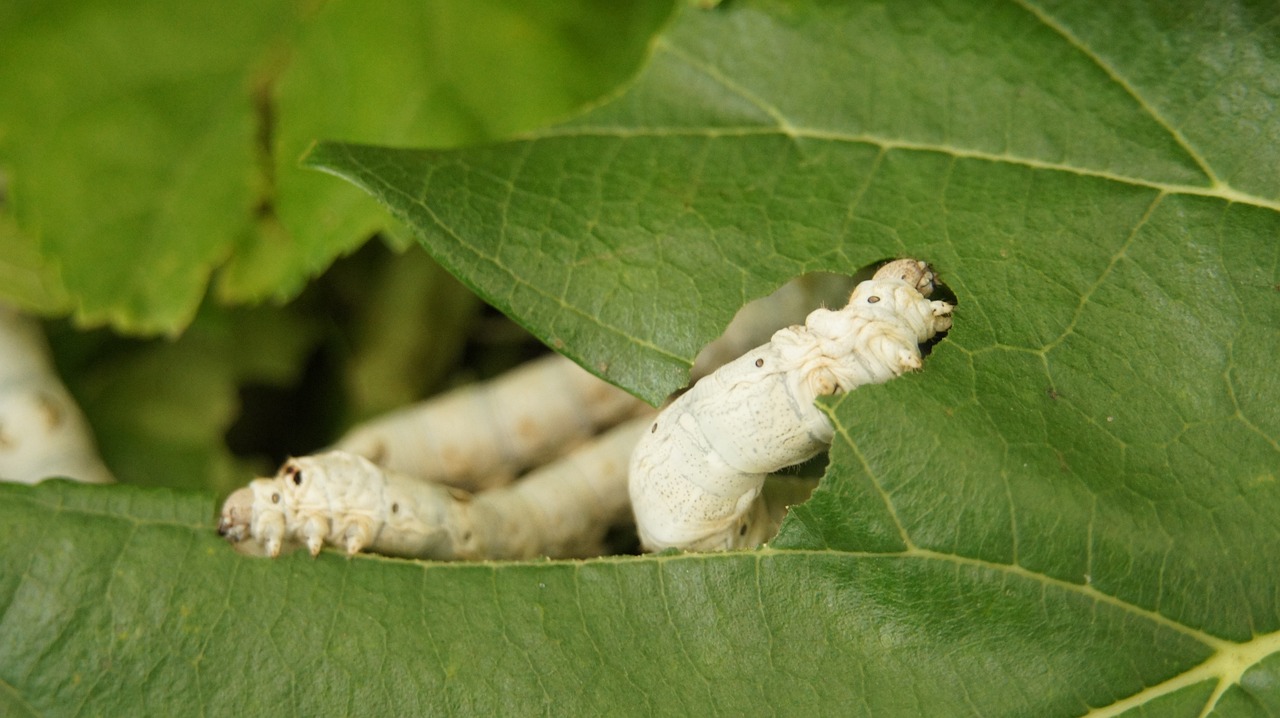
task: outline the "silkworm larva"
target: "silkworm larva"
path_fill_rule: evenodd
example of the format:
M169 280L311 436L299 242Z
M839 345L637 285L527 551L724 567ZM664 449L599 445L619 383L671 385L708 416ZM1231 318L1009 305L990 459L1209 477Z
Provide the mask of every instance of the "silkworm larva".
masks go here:
M631 460L629 492L642 543L646 549L720 550L756 546L772 538L783 510L760 498L767 474L809 459L831 444L832 424L814 403L817 397L850 391L863 384L880 383L922 366L919 345L951 327L952 304L925 299L933 290L934 274L924 262L906 259L889 263L855 288L846 307L837 311L819 309L809 314L804 325L778 330L769 341L698 381L693 388L665 408L642 435Z
M487 383L463 387L426 402L391 413L356 428L339 440L332 448L364 456L390 472L405 474L475 492L506 483L523 470L547 461L598 432L625 419L651 409L644 402L586 372L567 358L552 354L519 367Z
M64 477L92 483L107 483L115 480L101 460L81 411L56 375L37 321L0 305L0 479L30 483L49 477Z
M648 427L647 416L617 426L594 441L529 474L516 483L476 494L388 471L357 455L339 450L288 460L274 478L256 480L231 495L224 504L218 533L251 552L274 556L291 543L304 544L314 556L325 544L339 546L350 555L364 549L388 555L435 559L516 559L540 556L567 557L598 555L604 532L627 516L626 474L629 454L639 433Z

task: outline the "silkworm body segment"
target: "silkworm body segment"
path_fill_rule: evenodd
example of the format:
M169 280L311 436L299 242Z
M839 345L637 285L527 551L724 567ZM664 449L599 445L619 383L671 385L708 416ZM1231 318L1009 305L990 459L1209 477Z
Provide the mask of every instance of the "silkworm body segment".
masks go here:
M467 386L361 425L340 439L332 448L364 456L392 473L404 474L477 492L507 483L524 470L545 463L604 429L650 409L644 402L595 377L563 356L553 354L533 361L486 383Z

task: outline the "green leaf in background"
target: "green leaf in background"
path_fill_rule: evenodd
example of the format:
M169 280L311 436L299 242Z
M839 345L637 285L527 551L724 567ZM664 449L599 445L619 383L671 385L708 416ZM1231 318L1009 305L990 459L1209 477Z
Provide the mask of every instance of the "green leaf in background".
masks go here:
M548 123L593 100L633 73L648 39L670 12L670 3L575 1L531 4L489 0L462 2L354 2L344 0L325 4L299 30L286 66L270 93L274 125L271 201L276 215L265 222L282 230L254 237L240 248L218 279L219 297L232 301L291 297L340 252L353 248L376 231L389 228L386 212L361 191L296 167L298 160L317 138L374 139L388 145L446 147L489 141Z
M121 483L209 490L223 497L252 477L270 473L285 455L309 453L329 444L358 420L399 407L440 390L451 376L473 330L479 302L416 246L399 252L373 241L352 256L343 258L287 307L227 307L206 303L183 335L171 341L120 339L105 330L78 332L64 322L47 323L60 374L88 417L103 458Z
M388 224L384 211L356 190L303 171L295 165L306 146L318 137L435 146L472 142L550 122L610 89L633 71L651 34L669 11L669 4L574 2L528 6L485 0L463 2L240 1L197 7L154 0L13 2L0 7L0 254L0 277L16 277L0 286L0 297L44 314L74 312L76 322L134 333L179 333L195 314L212 272L223 266L217 296L228 303L290 298L339 254L352 250Z
M368 416L438 389L465 341L477 301L421 252L394 261L378 248L347 261L321 290L341 284L341 300L309 302L278 319L262 314L222 315L215 305L292 297L339 254L352 251L389 222L386 211L359 189L297 167L297 159L318 136L439 146L470 143L546 123L601 95L635 71L649 37L671 10L665 3L570 2L536 6L487 0L460 2L270 2L191 10L149 0L113 3L82 1L0 4L0 280L0 298L45 315L72 314L75 326L109 323L124 333L182 332L195 316L277 323L281 345L227 345L234 332L197 326L173 344L146 345L96 336L91 353L60 368L89 415L106 458L123 482L227 490L251 475L231 454L223 435L264 428L259 416L239 417L245 381L283 390L312 379L301 364L318 350L333 375L333 411L271 414L312 441L267 447L265 437L281 434L266 426L251 453L315 450L342 431L333 419ZM289 355L298 365L268 378L245 369L248 352ZM53 340L61 354L85 352L84 343L60 326Z
M27 310L52 313L69 303L54 268L49 266L29 238L21 233L12 217L3 213L3 178L0 174L0 283L11 297L21 297Z
M346 308L348 316L341 341L345 356L342 388L350 406L342 431L358 421L402 407L441 388L441 379L459 366L459 359L478 316L479 300L416 246L395 254L389 251L371 252L368 246L356 255L336 263L314 287L330 295L330 302Z
M283 387L298 383L308 357L320 340L322 325L295 306L286 311L257 308L226 309L206 305L182 337L172 342L123 341L103 331L74 335L65 327L54 327L53 340L59 351L58 369L88 417L104 460L121 483L207 490L223 495L272 468L267 456L235 457L224 438L241 410L240 388L247 384Z
M127 2L18 2L0 11L0 159L0 170L8 175L10 197L4 211L13 215L28 247L37 250L62 284L63 312L75 309L79 321L142 332L171 332L191 321L212 267L225 259L235 237L250 231L255 195L255 118L249 88L267 47L279 40L279 28L293 23L294 8L287 2L238 1L205 5L134 0ZM21 287L8 286L0 292L23 305L39 304Z
M1280 96L1280 7L1273 3L1070 5L949 1L902 3L734 1L710 12L686 10L658 41L646 71L616 100L569 123L502 145L449 152L322 144L310 161L351 178L390 206L447 268L547 341L655 401L680 384L693 357L745 301L806 270L850 271L888 254L931 259L960 299L955 328L916 375L854 392L830 405L838 433L822 489L792 514L775 544L762 551L535 563L433 564L328 554L269 562L238 557L215 537L207 498L130 487L0 486L0 705L15 714L254 714L289 706L299 714L751 714L1095 716L1255 715L1277 710L1280 643L1280 475L1280 247L1280 119L1273 111Z

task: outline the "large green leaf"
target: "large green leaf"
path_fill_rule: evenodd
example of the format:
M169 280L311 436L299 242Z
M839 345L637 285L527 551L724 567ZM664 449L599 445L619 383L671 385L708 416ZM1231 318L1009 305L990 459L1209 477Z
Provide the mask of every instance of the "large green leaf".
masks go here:
M265 220L266 231L242 245L218 280L219 296L236 301L271 296L287 299L340 252L358 245L377 230L389 228L385 210L355 188L297 168L298 159L317 138L375 141L389 145L445 147L489 141L561 118L633 74L647 40L670 12L669 3L576 1L532 4L504 0L357 2L338 0L326 3L297 33L287 67L269 92L274 123L270 198L276 215Z
M690 714L1076 715L1093 706L1149 705L1156 715L1196 715L1220 678L1245 680L1226 695L1232 701L1275 700L1267 657L1280 647L1274 635L1232 644L1082 584L1050 578L1020 567L928 551L765 550L712 557L694 555L573 562L429 565L370 557L297 554L272 562L237 556L213 533L206 499L158 490L88 487L58 482L34 487L0 486L0 538L9 549L0 554L0 703L7 715L146 714L259 715L288 706L296 715L541 714Z
M353 179L391 207L444 265L543 338L652 400L678 385L693 356L743 302L808 269L848 271L885 255L908 254L934 260L960 299L955 328L917 375L854 392L831 406L838 433L824 485L766 551L551 563L424 564L367 557L253 561L235 556L211 534L211 503L197 496L61 485L6 488L0 500L0 701L14 713L244 713L291 705L298 714L536 713L942 715L1255 715L1280 710L1280 529L1280 388L1275 357L1280 351L1280 119L1272 109L1280 98L1280 5L1073 4L769 2L762 0L685 13L656 44L648 69L622 96L573 122L502 145L446 153L325 144L310 160Z
M0 147L0 170L8 174L10 201L0 209L15 219L21 234L0 251L0 263L12 264L15 244L43 260L33 268L43 284L54 284L61 302L52 306L20 285L0 288L0 296L42 309L75 310L82 321L156 333L182 326L193 316L212 266L223 258L235 237L250 230L255 188L255 116L248 87L265 48L277 38L278 28L293 21L292 3L245 0L214 4L157 3L146 0L119 2L16 2L0 8Z
M799 272L848 271L887 254L911 252L937 261L961 293L984 271L1005 286L969 300L1007 307L1010 293L1070 314L1135 232L1200 196L1264 209L1255 219L1241 219L1260 235L1278 205L1279 178L1264 187L1233 187L1213 173L1213 161L1245 142L1259 165L1279 164L1276 141L1257 145L1257 136L1280 131L1238 117L1246 111L1219 118L1219 130L1194 146L1124 76L1050 19L1014 6L745 6L689 17L658 43L649 71L622 99L570 123L530 136L527 140L466 152L400 151L351 145L321 145L309 160L371 190L420 231L431 252L482 295L603 374L657 402L681 382L689 361L747 299L761 295ZM1234 96L1275 81L1262 61L1270 35L1255 37L1258 46L1239 50L1247 61L1222 70ZM1251 28L1225 10L1212 37L1227 48L1193 46L1200 53L1229 53L1235 35ZM1170 73L1185 55L1160 58L1153 50L1199 39L1176 34L1177 27L1151 37L1172 37L1151 51L1146 63L1162 60ZM1252 104L1268 106L1278 92L1254 91ZM1036 341L1065 325L1039 326ZM1225 130L1243 121L1254 135ZM1265 274L1267 257L1252 262Z
M659 42L648 70L620 100L569 123L506 144L467 152L404 151L346 145L322 145L310 161L363 185L411 224L441 261L544 339L655 401L680 384L690 360L743 302L804 271L849 271L886 254L908 254L934 260L961 301L956 327L920 377L851 394L833 409L840 436L828 481L813 503L796 511L775 547L856 553L871 551L967 566L996 566L1040 581L1045 592L1077 594L1127 607L1145 620L1196 633L1207 648L1280 630L1280 603L1271 574L1280 556L1280 535L1269 518L1278 506L1280 295L1276 293L1280 226L1280 122L1266 111L1280 96L1276 5L1263 12L1228 5L1193 16L1155 5L1128 18L1016 6L736 3L717 13L690 13ZM1160 680L1128 684L1113 674L1113 700ZM1161 681L1194 669L1200 660L1183 657ZM922 622L947 607L924 600L916 617ZM1022 630L994 615L986 631ZM938 656L933 668L953 665L954 656Z

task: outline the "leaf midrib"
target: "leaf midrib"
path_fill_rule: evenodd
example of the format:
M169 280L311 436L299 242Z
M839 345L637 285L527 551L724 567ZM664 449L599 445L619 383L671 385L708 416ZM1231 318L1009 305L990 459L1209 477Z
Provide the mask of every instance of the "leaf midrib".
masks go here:
M1127 711L1174 692L1207 681L1216 681L1215 689L1207 699L1199 716L1206 716L1211 713L1224 693L1233 686L1240 684L1244 674L1267 657L1280 651L1280 631L1255 637L1248 642L1227 644L1196 665L1175 676L1106 706L1094 708L1083 718L1108 718L1121 715Z
M1000 154L940 144L888 138L869 133L849 133L800 127L788 128L749 126L701 127L652 127L629 129L576 125L570 128L550 128L513 137L512 143L547 139L604 138L631 139L688 137L710 139L746 137L783 137L795 140L815 140L869 145L884 152L898 150L936 153L959 159L969 159L1025 167L1030 169L1061 172L1110 181L1131 186L1156 190L1166 195L1190 195L1218 199L1280 212L1280 201L1243 192L1223 183L1201 186L1162 182L1128 175L1007 154Z
M1182 134L1119 72L1072 33L1025 0L1012 1L1067 43L1114 82L1155 124L1165 131L1205 177L1205 186L1158 182L1140 177L1052 162L1005 153L993 153L948 145L891 138L871 133L849 133L797 125L776 107L711 66L686 53L663 35L657 36L651 46L649 64L654 56L664 53L697 70L732 94L757 108L776 124L715 127L648 127L637 130L593 126L579 123L590 118L591 107L571 124L559 125L514 136L513 141L556 138L595 137L635 138L642 137L699 137L708 138L781 135L789 138L867 144L877 147L883 152L897 149L941 153L960 159L971 159L1022 166L1033 169L1065 172L1158 190L1165 194L1205 196L1280 212L1280 199L1269 199L1240 191L1221 180L1210 165ZM639 80L638 76L619 90L625 89Z

